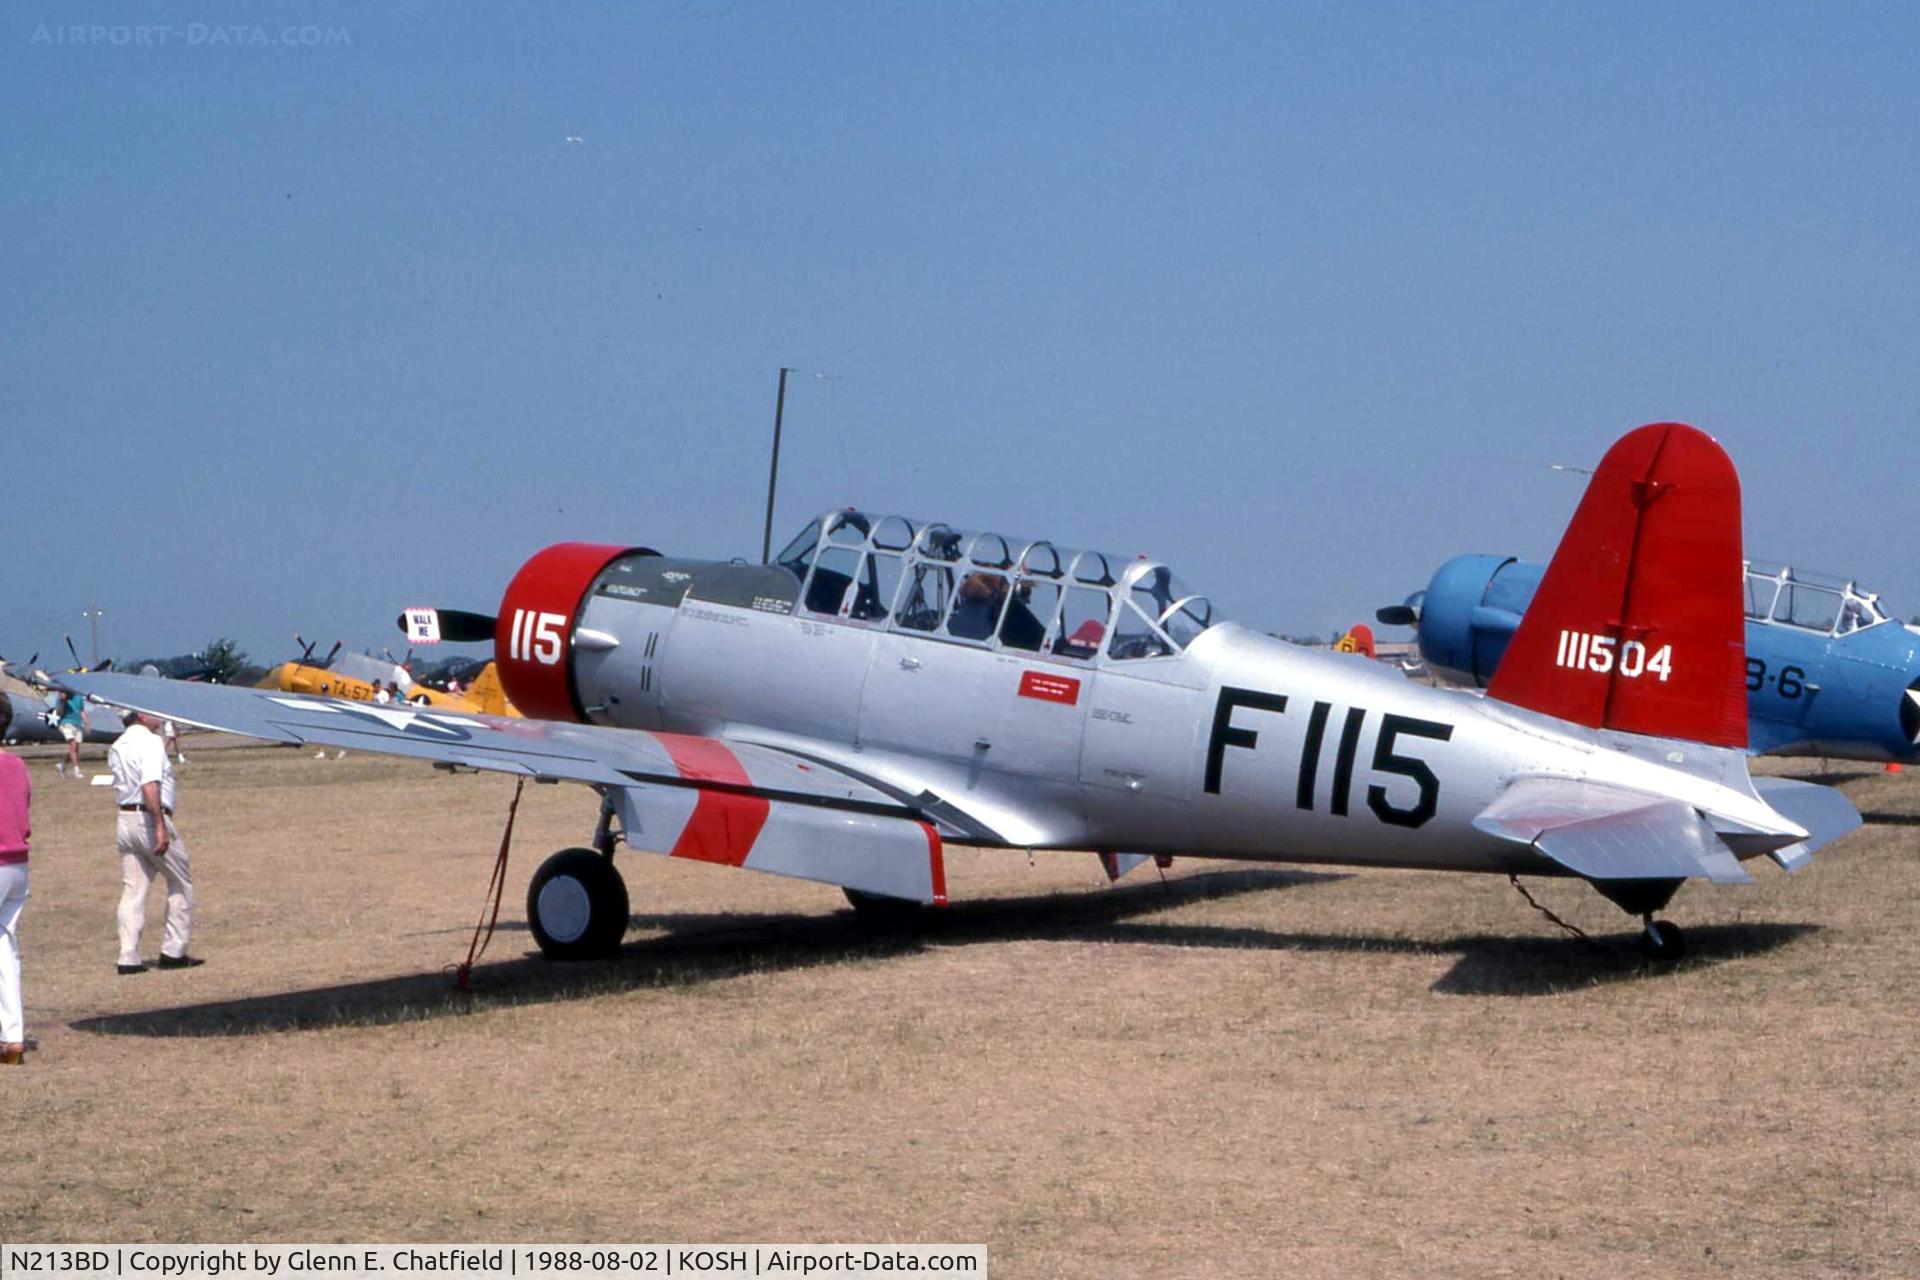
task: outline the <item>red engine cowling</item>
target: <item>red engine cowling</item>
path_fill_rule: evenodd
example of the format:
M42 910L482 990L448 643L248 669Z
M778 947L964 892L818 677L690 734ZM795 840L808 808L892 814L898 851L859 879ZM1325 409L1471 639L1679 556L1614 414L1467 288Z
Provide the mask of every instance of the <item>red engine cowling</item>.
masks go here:
M498 611L495 634L495 660L505 692L520 712L531 718L573 721L586 720L570 680L572 637L576 618L595 579L610 562L636 548L578 542L555 544L538 552L519 569L507 588Z

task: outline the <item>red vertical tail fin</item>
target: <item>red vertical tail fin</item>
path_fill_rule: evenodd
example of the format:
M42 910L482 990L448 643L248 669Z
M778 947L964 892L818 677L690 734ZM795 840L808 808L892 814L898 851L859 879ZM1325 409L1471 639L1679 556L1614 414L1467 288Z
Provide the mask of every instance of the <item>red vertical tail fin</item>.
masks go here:
M1732 462L1713 438L1685 424L1663 423L1636 428L1610 448L1592 480L1488 689L1492 698L1588 726L1744 749L1748 745L1739 481Z

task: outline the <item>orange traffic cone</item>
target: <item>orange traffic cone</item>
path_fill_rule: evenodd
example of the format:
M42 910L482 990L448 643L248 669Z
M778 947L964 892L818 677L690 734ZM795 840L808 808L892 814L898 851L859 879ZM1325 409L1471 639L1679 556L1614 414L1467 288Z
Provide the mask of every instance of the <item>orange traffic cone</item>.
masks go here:
M1903 771L1900 763L1896 762L1888 762L1885 767L1885 772L1891 774L1897 774Z

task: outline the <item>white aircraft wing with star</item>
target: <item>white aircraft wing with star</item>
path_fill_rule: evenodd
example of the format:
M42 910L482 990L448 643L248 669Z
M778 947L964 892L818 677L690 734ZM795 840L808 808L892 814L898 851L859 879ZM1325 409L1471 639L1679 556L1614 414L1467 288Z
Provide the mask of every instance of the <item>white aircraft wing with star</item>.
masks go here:
M548 781L575 781L595 786L612 799L628 846L658 853L837 884L858 891L927 902L945 900L940 817L817 760L805 760L772 748L691 735L439 711L108 673L60 676L57 683L97 700L199 727L289 744L316 744L405 756Z

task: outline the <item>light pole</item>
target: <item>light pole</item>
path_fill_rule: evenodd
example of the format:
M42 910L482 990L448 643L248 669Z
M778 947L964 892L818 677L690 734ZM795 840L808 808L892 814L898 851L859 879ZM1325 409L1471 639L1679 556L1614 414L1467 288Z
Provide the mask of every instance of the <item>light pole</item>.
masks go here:
M779 377L766 514L764 526L762 564L770 562L770 548L774 511L785 392L788 375L792 370L782 366L779 371Z
M98 625L101 613L96 603L90 602L89 608L82 613L90 621L91 647L91 666L98 668L99 662Z

